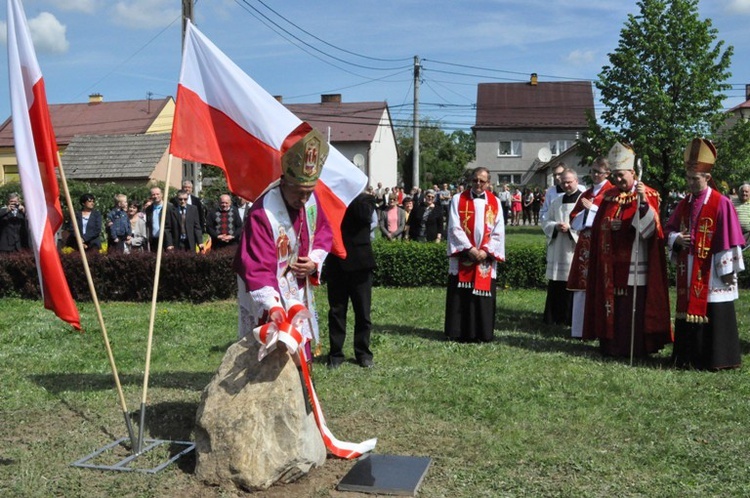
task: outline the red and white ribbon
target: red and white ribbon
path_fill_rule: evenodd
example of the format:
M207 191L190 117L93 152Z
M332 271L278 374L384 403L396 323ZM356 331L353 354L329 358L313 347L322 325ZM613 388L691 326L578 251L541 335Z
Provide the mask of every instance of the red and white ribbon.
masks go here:
M268 315L273 315L276 311L282 318L278 321L272 321L254 329L252 334L261 345L259 353L259 361L276 348L279 341L285 345L290 355L297 357L302 370L304 382L310 397L310 401L318 428L329 452L338 457L346 459L353 459L373 450L377 442L377 438L370 439L360 443L353 443L341 441L335 438L328 428L313 385L304 351L305 338L297 328L301 322L312 317L311 312L300 303L296 302L291 304L288 310L278 307L271 309Z

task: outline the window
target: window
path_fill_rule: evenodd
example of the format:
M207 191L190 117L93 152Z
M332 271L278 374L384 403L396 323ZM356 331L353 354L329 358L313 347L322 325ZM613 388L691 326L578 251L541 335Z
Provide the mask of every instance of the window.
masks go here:
M520 181L522 175L512 174L507 174L497 173L498 181L498 185L507 184L515 184Z
M573 140L557 140L555 141L550 141L549 146L552 156L556 156L560 154L572 146L574 142Z
M512 140L510 141L503 140L499 141L498 152L498 157L521 157L521 148L522 142L520 141Z
M20 177L17 165L5 165L3 168L3 177L2 179L4 184L12 182L20 182Z

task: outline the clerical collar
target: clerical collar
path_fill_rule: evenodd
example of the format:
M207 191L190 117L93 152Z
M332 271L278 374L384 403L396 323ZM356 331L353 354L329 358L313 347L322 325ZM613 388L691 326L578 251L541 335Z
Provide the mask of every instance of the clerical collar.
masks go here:
M472 195L472 199L485 199L486 201L486 197L485 192L483 192L479 194L476 194L472 189L471 193Z

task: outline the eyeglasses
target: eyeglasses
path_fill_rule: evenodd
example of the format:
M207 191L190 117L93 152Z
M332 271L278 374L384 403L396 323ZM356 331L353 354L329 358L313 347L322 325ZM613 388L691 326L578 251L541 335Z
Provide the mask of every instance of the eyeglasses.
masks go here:
M591 174L594 175L606 175L610 173L607 171L595 170L591 170Z
M187 197L179 197L178 200L181 201L186 201L188 200Z
M472 178L472 183L484 184L488 183L488 181L482 180L478 178L474 178L473 180Z

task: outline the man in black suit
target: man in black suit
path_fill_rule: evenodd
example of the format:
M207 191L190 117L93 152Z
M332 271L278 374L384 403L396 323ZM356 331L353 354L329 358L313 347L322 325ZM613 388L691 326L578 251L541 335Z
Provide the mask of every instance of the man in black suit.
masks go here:
M362 193L352 201L347 209L341 224L342 239L347 253L345 260L330 253L325 262L325 273L328 286L329 316L329 331L330 349L328 363L329 368L337 368L345 361L343 350L346 334L346 318L349 298L355 314L354 339L354 350L357 363L362 367L369 368L373 366L373 355L369 348L372 323L370 318L372 285L372 275L375 264L371 241L371 223L376 201L375 197L366 193Z
M177 194L178 207L168 209L165 226L164 243L167 251L171 251L175 249L195 252L196 245L203 251L203 232L200 225L200 220L197 208L187 204L189 194L184 190L179 190Z
M188 199L187 204L196 207L198 212L200 225L202 231L206 231L206 210L202 203L201 199L193 194L193 183L189 180L184 180L182 183L182 188L188 195ZM174 207L179 207L178 197L176 195L171 202Z

